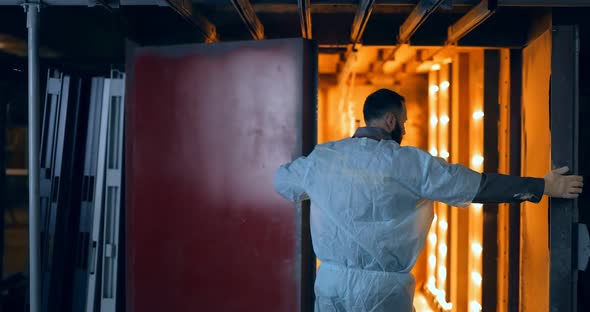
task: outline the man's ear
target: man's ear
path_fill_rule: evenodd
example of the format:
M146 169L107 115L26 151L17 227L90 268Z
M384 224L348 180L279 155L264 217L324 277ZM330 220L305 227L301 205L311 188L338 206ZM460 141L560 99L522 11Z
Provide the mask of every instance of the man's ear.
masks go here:
M397 125L395 114L391 113L387 113L385 117L386 119L387 126L393 130L395 130L395 128Z

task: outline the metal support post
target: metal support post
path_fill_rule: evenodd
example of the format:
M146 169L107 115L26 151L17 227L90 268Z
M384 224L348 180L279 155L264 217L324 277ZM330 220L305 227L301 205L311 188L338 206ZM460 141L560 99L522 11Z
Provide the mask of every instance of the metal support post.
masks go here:
M28 1L23 5L27 13L28 44L28 143L29 204L29 278L30 312L40 312L40 291L41 287L40 278L40 237L39 198L39 56L38 52L39 32L39 23L40 3L37 1Z

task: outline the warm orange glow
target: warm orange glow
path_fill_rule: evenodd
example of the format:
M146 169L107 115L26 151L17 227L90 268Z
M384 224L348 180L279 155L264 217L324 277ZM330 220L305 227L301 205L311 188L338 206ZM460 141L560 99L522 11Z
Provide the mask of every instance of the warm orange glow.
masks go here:
M429 265L431 268L435 268L436 264L436 256L432 255L430 257L429 255L428 261Z
M483 156L479 155L474 155L472 159L472 165L475 167L480 167L483 163L484 159Z
M441 220L439 225L441 228L442 229L446 231L448 228L448 224L445 220Z
M440 64L434 64L431 66L431 70L436 71L440 70L441 67Z
M439 278L444 281L445 280L447 279L447 268L443 266L439 266L438 269L438 278Z
M428 303L428 302L423 294L419 292L418 291L414 297L414 305L413 303L416 312L434 312L430 307Z
M472 242L471 249L474 256L478 257L482 254L483 248L481 244L477 242L474 242L473 244Z
M475 285L480 286L481 286L482 281L482 277L480 273L478 272L472 272L471 275L473 281Z
M434 127L435 126L437 125L438 121L437 117L436 116L432 116L430 119L430 125Z
M445 290L436 288L434 284L434 278L430 278L426 286L426 287L430 293L434 296L439 305L441 306L443 310L448 311L452 310L453 304L446 301L446 294ZM444 272L445 272L446 275L446 269Z
M442 242L439 246L439 252L441 256L442 257L446 257L447 253L447 249L448 249L447 245L443 243Z
M481 111L477 111L473 113L473 119L478 120L482 119L484 117L484 113Z
M437 235L434 233L430 233L429 236L430 243L433 245L435 245L437 241Z

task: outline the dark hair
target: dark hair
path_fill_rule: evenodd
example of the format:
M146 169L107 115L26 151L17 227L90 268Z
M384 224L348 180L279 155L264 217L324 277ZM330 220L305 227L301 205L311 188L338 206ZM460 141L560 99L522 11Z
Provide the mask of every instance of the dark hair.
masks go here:
M386 113L393 112L398 118L403 108L404 97L393 91L388 89L379 89L367 97L363 109L363 113L366 124L378 119L383 118Z

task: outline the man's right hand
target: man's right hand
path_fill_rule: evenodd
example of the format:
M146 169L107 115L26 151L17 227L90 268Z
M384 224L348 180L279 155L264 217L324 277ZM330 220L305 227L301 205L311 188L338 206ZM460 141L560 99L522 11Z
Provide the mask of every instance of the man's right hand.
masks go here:
M583 186L583 177L579 176L565 176L564 174L569 171L569 167L561 167L563 168L556 169L547 174L544 178L545 182L545 187L544 194L545 194L551 197L558 198L574 199L579 197L582 192Z

